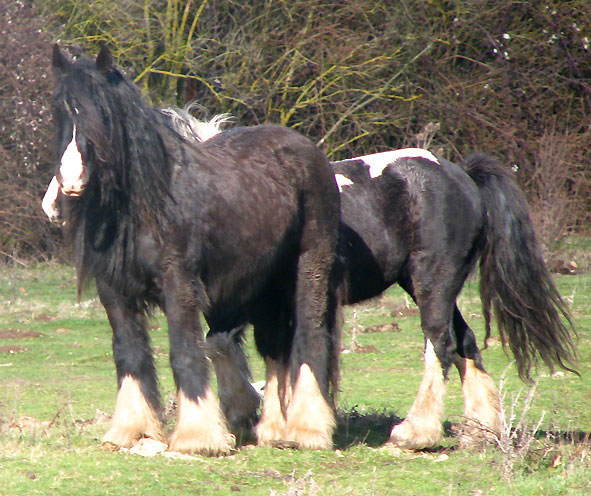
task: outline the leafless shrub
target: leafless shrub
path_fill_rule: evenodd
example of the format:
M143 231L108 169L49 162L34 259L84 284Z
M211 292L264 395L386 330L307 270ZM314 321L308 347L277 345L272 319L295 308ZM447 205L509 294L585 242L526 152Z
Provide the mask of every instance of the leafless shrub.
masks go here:
M537 140L538 145L537 151L534 156L534 166L531 170L531 176L526 179L525 183L534 223L541 242L545 249L547 258L551 257L551 248L565 236L577 228L577 224L588 218L586 195L582 192L588 189L589 185L586 171L581 168L581 161L586 160L581 155L582 149L579 137L573 136L569 133L557 133L552 130L548 130ZM591 143L591 132L586 137Z
M320 487L314 480L312 471L308 471L303 477L299 478L292 476L287 483L287 488L286 492L279 493L271 489L270 492L270 496L303 496L305 495L310 496L322 494L322 491Z
M39 19L23 3L0 0L3 11L18 13L10 25L0 23L9 38L0 49L6 52L0 105L12 109L2 117L11 140L0 142L0 159L7 163L30 163L16 150L39 150L39 165L32 165L38 185L8 183L8 188L36 196L48 178L41 162L47 152L30 146L31 116L38 116L28 105L49 101L38 92L49 84L42 69L48 65L46 36L35 30L50 25L64 45L80 46L85 52L96 53L98 43L105 40L153 104L180 105L195 99L212 113L230 112L243 125L272 122L294 127L317 142L333 160L404 146L426 146L456 162L475 150L490 153L517 170L515 177L526 189L535 211L542 240L550 251L554 241L566 231L588 229L591 206L591 160L586 153L591 138L588 117L591 113L591 8L587 0L532 2L478 0L446 2L363 0L348 2L296 0L288 2L185 2L181 0L95 0L42 0L35 2L53 22ZM0 232L1 250L14 257L29 254L38 238L53 240L49 226L41 223L32 209L26 209L6 222L7 237ZM21 237L16 218L26 219L24 231L33 231L27 242L6 247L7 240ZM36 129L45 132L51 131L44 114ZM11 198L3 210L13 212L16 199ZM11 131L9 125L28 130L22 134ZM441 126L437 132L428 129L432 122ZM36 134L36 145L49 141ZM558 178L556 189L547 182ZM51 253L49 241L42 248Z
M431 148L431 145L434 138L439 131L441 126L438 122L428 122L419 133L414 136L416 143L416 147L428 149Z
M44 23L33 8L24 1L0 0L0 35L3 41L0 45L0 261L5 260L20 262L29 258L43 258L51 255L56 246L57 232L52 229L40 208L41 199L50 177L50 152L52 139L49 106L51 96L50 57L51 38L43 32Z
M531 408L536 396L536 382L531 386L524 398L521 391L512 397L510 403L507 408L507 392L505 388L505 381L504 376L500 379L499 390L501 401L501 407L500 412L502 420L502 429L496 440L502 454L501 470L503 478L511 479L515 476L516 467L533 466L539 465L541 461L548 458L548 454L556 449L555 445L539 436L539 430L545 416L545 411L535 423L530 423Z

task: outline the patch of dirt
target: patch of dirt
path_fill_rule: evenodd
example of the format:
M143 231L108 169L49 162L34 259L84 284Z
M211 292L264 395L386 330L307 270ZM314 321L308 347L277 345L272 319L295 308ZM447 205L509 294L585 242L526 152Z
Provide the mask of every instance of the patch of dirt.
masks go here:
M500 337L494 336L492 336L488 338L487 342L487 346L492 348L493 347L497 347L502 345L502 341L501 341Z
M57 334L68 334L72 332L72 331L66 328L60 328L53 331Z
M372 353L380 353L378 349L374 346L372 345L368 345L366 346L356 346L353 350L354 353L359 353L363 354Z
M548 262L548 268L551 272L566 275L575 275L580 273L581 271L578 264L573 260L566 259L559 256L551 258Z
M49 426L50 422L46 421L41 421L32 417L27 416L23 416L8 425L9 429L16 429L21 432L26 431L33 431L44 430Z
M399 317L414 316L419 315L419 310L416 306L408 307L404 305L396 305L391 308L390 315L393 317Z
M79 427L83 427L98 424L105 423L111 420L111 416L105 412L98 409L96 409L94 418L87 420L74 420L74 424Z
M395 323L376 325L368 327L363 330L364 333L368 333L389 332L400 332L402 331L398 325L399 324Z
M13 354L22 353L28 351L28 349L24 347L20 346L0 346L0 354Z
M0 340L17 339L36 338L43 337L43 334L34 331L18 329L4 329L0 331Z
M43 313L34 317L35 322L36 321L43 322L48 322L52 321L57 320L57 317L44 313Z

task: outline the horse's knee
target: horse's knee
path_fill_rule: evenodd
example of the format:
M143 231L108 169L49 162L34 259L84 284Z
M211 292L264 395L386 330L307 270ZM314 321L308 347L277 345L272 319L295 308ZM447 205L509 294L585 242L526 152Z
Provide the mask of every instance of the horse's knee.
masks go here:
M447 325L443 326L439 326L435 327L424 327L423 329L426 342L430 342L432 345L434 354L441 366L444 375L446 375L453 362L453 359L455 351L455 341L448 331Z

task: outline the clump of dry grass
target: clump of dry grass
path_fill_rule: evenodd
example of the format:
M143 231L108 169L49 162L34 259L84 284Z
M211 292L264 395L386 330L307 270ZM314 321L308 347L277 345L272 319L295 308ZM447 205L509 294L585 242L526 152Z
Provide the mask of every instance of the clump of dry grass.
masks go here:
M304 476L297 479L293 474L287 483L287 490L284 492L277 492L272 489L270 491L270 496L304 496L302 495L312 496L322 494L322 489L316 482L313 477L313 472L309 469Z

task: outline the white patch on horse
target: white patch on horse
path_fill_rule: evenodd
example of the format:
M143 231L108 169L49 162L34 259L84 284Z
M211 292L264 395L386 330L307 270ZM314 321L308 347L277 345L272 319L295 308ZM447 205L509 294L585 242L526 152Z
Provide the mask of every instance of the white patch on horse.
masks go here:
M51 181L43 198L42 203L42 208L48 217L51 222L56 221L59 217L59 210L57 206L57 202L59 191L59 184L56 177L54 176Z
M191 109L198 105L192 103L182 109L175 107L170 107L159 110L161 113L170 117L175 130L185 138L191 140L195 140L199 142L203 142L208 140L221 132L221 128L223 124L233 121L233 117L229 114L218 114L208 121L202 121L195 118L191 113Z
M405 149L400 149L357 157L350 160L363 160L369 167L369 172L371 179L382 175L384 169L389 165L395 161L402 158L424 158L438 164L440 163L436 156L426 149L416 148L403 148Z
M350 179L345 176L341 174L335 174L336 183L337 183L339 191L341 192L344 185L345 186L346 186L354 184Z
M66 148L61 158L60 165L60 173L62 180L62 192L66 195L76 197L80 196L86 184L85 175L85 170L82 156L76 142L76 127L74 124L72 134L72 139Z

